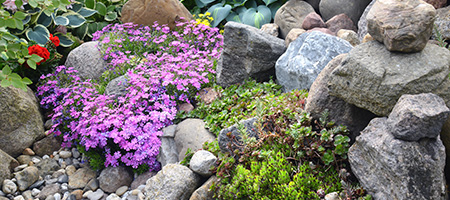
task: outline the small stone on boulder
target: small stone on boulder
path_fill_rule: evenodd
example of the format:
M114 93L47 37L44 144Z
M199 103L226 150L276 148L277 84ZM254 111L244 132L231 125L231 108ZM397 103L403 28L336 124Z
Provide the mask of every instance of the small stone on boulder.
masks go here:
M327 26L323 20L322 19L320 15L319 16L316 12L312 12L307 15L306 16L303 21L302 26L303 29L308 30L314 28L326 28Z
M339 30L344 29L350 30L357 31L357 29L352 20L345 14L341 14L337 15L328 20L326 23L327 28L335 35L336 35Z
M314 8L306 2L301 0L289 0L282 6L278 9L275 15L274 19L274 23L280 27L280 37L284 39L290 31L294 28L302 28L302 25L305 18L309 13L314 12Z
M279 26L273 23L268 23L270 24L265 24L261 27L261 31L262 31L276 37L278 37L279 33Z
M306 32L306 30L298 28L295 28L291 29L285 39L285 46L288 47L289 47L289 44L294 41L302 34Z
M196 173L202 175L200 176L208 177L212 175L213 174L210 170L210 168L216 164L217 158L215 155L208 151L204 150L200 150L195 153L194 154L190 161L190 166L189 164L190 169Z
M341 29L337 32L336 36L347 41L353 46L359 45L360 43L359 39L358 38L357 33L352 30L342 29Z

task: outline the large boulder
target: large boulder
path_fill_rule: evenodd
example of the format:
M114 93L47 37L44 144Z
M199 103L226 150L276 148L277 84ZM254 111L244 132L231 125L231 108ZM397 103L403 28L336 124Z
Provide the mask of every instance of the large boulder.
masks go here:
M436 19L434 23L437 29L437 33L435 29L433 29L433 38L436 39L438 38L438 32L441 34L442 39L446 39L448 43L450 40L450 6L448 6L443 8L437 9L437 12Z
M302 28L302 25L305 18L309 13L314 12L314 8L306 2L301 0L289 0L282 6L278 9L275 15L274 19L274 23L280 27L280 37L284 39L290 31L291 29L296 28Z
M331 60L335 57L340 54L346 53L352 49L352 45L348 42L340 38L316 31L309 33L305 33L301 35L293 42L289 46L287 50L278 60L275 67L276 71L276 76L279 84L283 86L285 91L290 91L294 89L308 89L314 81L320 72L328 63Z
M10 179L12 175L11 173L13 169L19 165L18 161L6 153L1 150L0 151L0 183L4 183L2 182L6 179Z
M185 20L192 20L193 17L180 1L176 0L163 0L165 1L158 0L128 0L124 5L121 12L121 20L123 23L130 22L147 26L152 26L156 22L159 24L167 24L173 30L176 26L175 22L181 20L182 17Z
M357 25L358 27L358 37L361 42L367 33L368 35L367 20L367 15L370 10L375 2L376 2L376 0L372 0L368 6L365 9L359 20Z
M348 54L342 54L337 56L327 64L327 65L320 73L311 86L306 101L305 110L311 114L312 119L319 119L324 112L328 112L328 120L332 121L339 125L346 125L350 133L351 142L353 141L372 119L376 117L373 113L350 104L339 98L329 94L328 83L329 78L332 71L341 64L342 61Z
M174 139L175 141L178 154L178 160L183 160L188 148L194 151L202 148L204 142L212 142L216 137L205 128L205 124L202 120L198 119L186 119L177 125Z
M0 87L0 143L0 149L13 157L19 156L24 150L32 145L35 141L45 137L42 115L39 110L39 105L37 100L30 88L27 89L27 92L13 87Z
M348 155L352 171L359 180L362 186L376 199L444 199L445 193L444 164L445 166L445 149L439 137L435 138L422 138L417 141L405 141L400 139L396 139L390 132L387 118L374 118L362 132L350 149Z
M201 178L187 167L182 165L176 164L168 164L159 172L154 176L152 178L148 179L144 190L145 200L188 200L197 187L200 185Z
M450 113L450 111L445 104L444 100L435 94L429 93L422 93L424 94L410 95L402 95L390 114L387 121L390 132L395 138L407 141L417 141L423 138L436 138L439 134L445 121L446 121Z
M359 19L367 5L372 1L370 0L321 0L319 6L320 12L324 20L328 20L335 16L343 13L350 17L352 21L356 23Z
M189 200L208 200L213 199L214 192L215 191L210 189L212 185L217 183L218 179L216 176L211 176L204 184L194 191Z
M85 79L97 79L101 77L102 73L106 70L107 62L103 58L100 53L98 49L99 41L92 41L90 42L86 42L71 51L68 55L65 64L66 67L72 67L78 71L78 77Z
M36 155L41 156L48 155L52 155L54 151L57 151L62 148L61 147L62 142L63 138L62 136L57 136L53 134L49 134L44 138L38 141L33 144L33 151L34 151Z
M160 162L162 167L166 166L165 165L178 162L178 154L176 144L174 138L176 130L177 125L173 125L163 128L163 135L158 137L161 139L161 144L159 153L156 160Z
M421 0L404 0L400 1L394 0L377 0L368 13L366 18L367 20L368 32L372 37L380 42L384 43L388 50L392 51L409 52L417 52L422 50L426 45L432 33L434 21L436 16L436 11L433 6L430 5Z
M450 105L450 84L448 79L450 62L450 52L446 49L433 44L428 44L423 51L410 54L391 52L386 49L383 44L376 41L371 41L357 46L352 50L348 54L344 61L334 70L330 76L329 84L330 94L338 97L349 103L370 111L379 116L387 116L390 112L401 95L406 94L434 93L440 96L445 100L447 105Z
M267 81L275 74L274 69L276 60L283 54L286 49L284 45L284 41L276 37L266 33L254 27L236 22L229 22L225 25L224 34L224 42L222 54L218 62L217 69L217 83L225 87L238 83L241 83L250 77L260 81Z
M110 166L102 170L99 177L98 176L99 186L103 191L110 193L113 193L119 188L122 186L130 186L133 180L133 175L131 171L130 171L126 168L122 166L114 167Z

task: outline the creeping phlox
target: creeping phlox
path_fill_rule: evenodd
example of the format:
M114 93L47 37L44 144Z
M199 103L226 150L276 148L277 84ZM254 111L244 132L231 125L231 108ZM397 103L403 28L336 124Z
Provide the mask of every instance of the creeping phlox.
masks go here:
M77 76L77 71L72 68L61 66L52 74L46 75L41 77L43 83L38 89L38 94L41 98L41 104L44 108L53 109L52 119L54 124L50 132L64 135L64 146L70 146L75 144L84 146L87 151L91 149L101 150L105 157L105 166L116 166L122 164L136 168L144 164L148 165L151 170L160 170L160 165L156 160L161 143L158 137L162 135L162 128L172 124L177 112L177 105L181 102L189 102L203 85L209 82L208 77L215 73L213 68L215 60L219 57L223 40L217 29L213 29L202 24L198 25L193 22L181 22L177 24L178 29L171 31L168 27L156 24L151 27L135 25L130 23L109 25L102 30L94 34L94 40L99 40L99 50L108 64L106 73L114 76L104 76L100 82L108 82L121 75L126 75L126 82L120 83L126 85L126 93L122 96L109 96L100 92L98 84L90 80L84 80Z

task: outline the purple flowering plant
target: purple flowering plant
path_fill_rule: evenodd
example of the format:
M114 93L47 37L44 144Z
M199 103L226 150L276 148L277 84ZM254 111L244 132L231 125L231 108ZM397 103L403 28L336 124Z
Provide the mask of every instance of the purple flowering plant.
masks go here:
M94 40L98 40L100 44L98 47L104 59L108 61L108 69L99 81L91 80L84 80L77 76L77 70L63 66L59 66L54 73L42 76L42 84L38 89L37 95L41 98L41 104L44 108L54 110L50 116L55 123L49 132L64 136L64 146L80 145L88 152L93 151L103 155L104 166L117 166L121 164L135 168L145 165L152 170L159 170L160 166L156 159L161 143L158 137L162 135L162 128L172 124L177 112L177 105L182 102L189 102L204 85L210 83L214 73L215 64L220 54L223 39L217 28L211 28L193 21L176 23L178 28L172 31L165 25L159 25L155 23L152 27L142 26L130 23L122 24L112 24L94 34ZM127 81L126 93L122 96L111 96L104 93L104 86L113 79L125 74Z

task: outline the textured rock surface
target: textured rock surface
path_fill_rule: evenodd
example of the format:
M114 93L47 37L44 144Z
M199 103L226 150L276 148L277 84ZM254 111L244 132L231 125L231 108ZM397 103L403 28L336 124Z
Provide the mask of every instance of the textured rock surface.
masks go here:
M221 151L226 152L231 152L229 146L234 151L240 143L242 138L242 135L239 129L237 124L234 125L229 127L221 130L218 137L218 141ZM257 120L257 118L251 118L249 119L240 121L239 124L243 124L247 133L248 137L254 137L257 139L259 138L258 133L255 129L256 128L254 124ZM237 145L231 145L232 139L231 141L230 137L235 137L235 141L234 139L232 143Z
M368 34L367 21L366 17L367 17L368 12L369 12L373 5L376 1L377 0L372 0L368 6L365 9L359 20L357 25L358 27L358 37L360 41L362 41L365 35Z
M86 42L71 51L68 55L65 64L66 67L72 67L78 71L78 75L82 78L87 79L98 79L101 75L106 69L107 64L101 55L97 47L99 41L93 41L89 42Z
M431 5L419 0L405 0L401 1L391 0L378 0L373 5L367 15L367 19L368 33L375 39L383 43L389 51L412 52L417 52L422 50L426 45L432 33L434 21L436 16L436 11Z
M39 156L50 155L55 151L59 150L61 147L62 141L62 137L58 136L53 135L55 134L51 134L33 144L33 150L35 153L35 154Z
M285 91L290 91L294 89L308 89L322 69L326 66L326 64L336 56L343 53L346 53L352 49L352 45L344 40L330 35L315 31L310 33L304 33L291 44L287 50L278 60L275 67L276 71L276 76L279 84L283 86Z
M347 103L345 101L334 96L329 95L328 84L329 77L332 71L340 64L347 54L342 54L337 56L327 64L327 65L320 73L311 86L306 101L305 110L310 113L312 118L317 119L321 117L323 112L328 111L328 119L335 122L337 124L346 126L350 132L350 137L353 142L359 134L375 116L374 114L368 111Z
M44 137L45 136L42 117L39 111L39 106L38 102L30 88L28 88L26 93L23 90L11 87L6 88L0 87L0 143L0 149L13 157L19 156L26 148L31 146L33 142Z
M157 157L157 162L158 160L161 164L161 167L163 167L168 164L175 163L179 162L178 158L178 154L175 141L173 137L160 137L161 141L160 151Z
M308 30L317 27L322 28L326 28L327 26L323 20L322 19L320 15L315 12L312 12L305 16L305 17L302 24L302 28L306 30Z
M11 175L11 170L18 166L20 166L19 165L18 161L6 153L1 150L0 151L0 183L4 183L2 182L6 179L10 179L12 174Z
M121 14L122 15L121 19L122 23L131 22L148 26L152 26L156 22L159 24L167 24L171 29L175 29L175 21L180 21L180 18L184 18L184 19L189 21L193 19L193 17L180 1L176 0L167 0L163 1L159 0L130 0L125 3L122 9Z
M367 5L372 1L370 0L321 0L319 6L320 12L324 20L326 20L330 19L336 15L342 14L343 13L350 17L355 24L359 19Z
M161 171L147 181L144 192L145 196L145 200L188 200L197 187L200 185L200 176L191 171L190 169L185 166L177 164L170 164L163 167Z
M229 22L225 25L224 34L224 42L222 54L218 62L217 69L217 83L222 86L227 87L234 84L243 82L250 77L260 81L269 81L270 76L274 76L274 68L276 60L283 54L286 49L283 40L263 32L257 28L247 25L234 22Z
M39 179L39 172L38 168L34 167L35 166L31 166L26 168L21 171L14 174L17 181L17 184L20 191L24 191L25 190L35 182Z
M217 158L215 155L208 151L204 150L196 151L190 161L190 169L196 173L207 177L212 175L213 174L210 170L210 168L216 164Z
M51 175L60 168L60 167L57 161L53 159L43 159L43 160L39 162L34 165L39 171L39 175L43 177L44 177L47 175Z
M212 190L210 190L210 188L212 185L212 184L217 182L217 177L215 176L213 176L209 178L204 184L194 191L189 200L206 200L213 199L214 191Z
M342 29L341 29L337 32L336 36L349 42L352 46L356 46L356 45L360 44L360 40L358 38L357 33L352 30Z
M348 155L352 170L359 180L362 186L376 199L444 199L445 191L445 181L443 172L445 163L445 149L440 139L422 139L417 142L413 142L396 139L389 133L389 129L386 124L386 118L375 118L368 125L350 148Z
M204 142L212 142L215 138L215 136L205 129L205 124L202 120L198 119L186 119L177 125L175 136L175 141L177 149L178 155L178 160L183 160L186 152L189 147L193 151L201 149Z
M424 94L410 95L402 95L391 112L387 121L390 132L395 138L408 141L417 141L423 138L436 138L439 134L445 121L446 121L450 113L450 111L445 104L444 100L435 94L429 93L422 93Z
M156 175L156 172L150 171L148 171L136 177L131 184L130 188L132 189L132 190L137 188L141 185L145 185L147 180Z
M450 102L449 89L450 87L448 78L450 62L450 52L447 50L436 45L431 44L427 45L423 51L409 54L390 52L380 43L376 41L371 41L357 46L349 52L347 57L340 66L335 69L330 76L329 84L330 94L338 97L349 103L370 111L379 116L387 116L401 95L406 94L416 94L432 92L440 96L445 100L448 106Z
M352 20L345 14L340 14L338 15L337 15L328 20L326 23L327 28L336 35L339 30L344 29L350 30L357 31L357 29Z
M96 172L88 168L80 168L73 174L69 176L69 181L68 183L70 188L84 188L90 180L96 177Z
M450 39L450 6L449 6L435 10L437 11L436 19L434 23L437 28L438 32L440 33L443 38L448 40L447 43ZM437 39L437 33L433 28L433 38L436 39Z
M316 31L324 33L330 35L335 36L335 35L332 31L327 28L315 28L311 29L305 32L310 33Z
M268 23L270 24L265 24L261 27L261 31L262 31L276 37L278 37L279 33L279 27L278 25L273 23Z
M447 0L423 0L426 2L432 5L433 5L434 8L437 9L441 8L445 6L447 2Z
M285 46L288 47L289 47L289 44L294 41L302 34L306 32L306 30L298 28L295 28L291 29L285 39Z
M313 7L306 2L301 0L290 0L278 9L274 18L274 23L280 27L280 37L284 39L291 29L296 28L302 28L302 24L305 18L309 13L314 12Z
M116 191L119 187L124 186L130 186L130 185L133 180L133 174L126 168L122 166L117 166L119 167L108 167L103 170L98 178L100 188L104 191L110 193L112 193Z
M123 75L124 76L120 76L110 81L107 85L105 89L105 93L108 95L113 95L117 97L121 96L125 96L127 87L128 86L127 81L127 76Z

